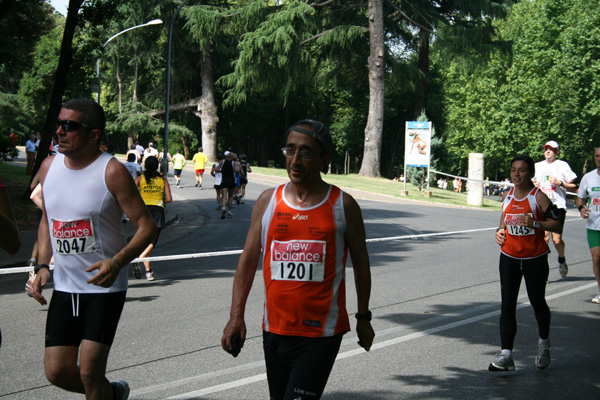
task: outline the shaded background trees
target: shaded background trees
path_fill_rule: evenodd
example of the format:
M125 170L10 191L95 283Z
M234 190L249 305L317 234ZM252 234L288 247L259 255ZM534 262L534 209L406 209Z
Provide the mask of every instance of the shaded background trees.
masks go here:
M580 176L590 165L592 147L598 143L599 97L597 86L600 41L598 0L535 0L524 2L443 0L381 1L385 44L382 54L384 103L380 111L370 111L369 70L369 13L366 3L340 1L190 0L174 23L171 77L170 153L180 148L190 156L200 144L214 153L229 150L248 154L253 163L264 166L282 166L284 161L279 151L287 128L295 120L311 117L330 125L337 151L331 168L334 173L357 173L361 168L365 154L365 132L370 118L380 118L382 124L371 133L380 136L379 158L367 175L398 176L403 172L404 124L424 112L433 123L441 144L436 153L439 170L465 175L469 152L485 153L487 175L502 180L507 174L507 161L522 150L541 160L541 145L552 138L561 144L561 156L569 161ZM157 132L164 123L164 108L168 23L180 2L171 0L90 0L77 7L72 32L72 58L62 75L56 75L66 23L64 16L53 14L48 4L35 0L4 0L0 9L0 127L4 136L16 131L23 140L30 129L41 131L56 107L51 100L53 87L63 86L59 104L68 97L92 97L90 83L95 82L95 59L101 56L101 102L110 121L106 139L123 153L132 140L163 142ZM107 38L124 29L158 17L166 23L129 32L102 47Z

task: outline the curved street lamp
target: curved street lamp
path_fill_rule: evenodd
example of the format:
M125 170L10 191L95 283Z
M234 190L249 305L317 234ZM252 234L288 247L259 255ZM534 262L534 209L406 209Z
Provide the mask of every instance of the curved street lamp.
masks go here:
M128 31L138 28L146 26L162 24L164 22L160 19L155 19L147 22L147 23L134 26L121 31L116 34L112 36L103 44L103 48L112 40L118 36ZM98 84L96 100L100 104L99 98L100 100L100 90L101 92L100 85L100 55L97 59L97 64L96 68L97 76L97 86Z

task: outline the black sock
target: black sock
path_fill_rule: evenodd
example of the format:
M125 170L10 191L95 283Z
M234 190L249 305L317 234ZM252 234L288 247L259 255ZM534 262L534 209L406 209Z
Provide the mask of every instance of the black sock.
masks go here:
M566 259L565 257L560 258L562 257L558 257L558 261L559 263L563 263L567 260Z

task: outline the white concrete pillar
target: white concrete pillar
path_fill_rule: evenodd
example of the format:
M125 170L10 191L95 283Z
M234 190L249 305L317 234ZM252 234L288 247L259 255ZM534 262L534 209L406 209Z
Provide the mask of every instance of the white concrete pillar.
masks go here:
M481 181L481 182L468 181L468 190L467 205L478 206L483 206L483 198L484 192L483 188L484 170L484 154L480 153L470 153L469 156L468 173L467 177L470 179L475 179Z

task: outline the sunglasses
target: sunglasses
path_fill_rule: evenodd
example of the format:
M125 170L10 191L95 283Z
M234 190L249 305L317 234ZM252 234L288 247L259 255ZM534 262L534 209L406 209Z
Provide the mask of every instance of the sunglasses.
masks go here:
M57 119L57 128L60 127L66 132L74 131L78 130L82 128L92 129L93 128L89 125L80 122L68 120L63 120Z

